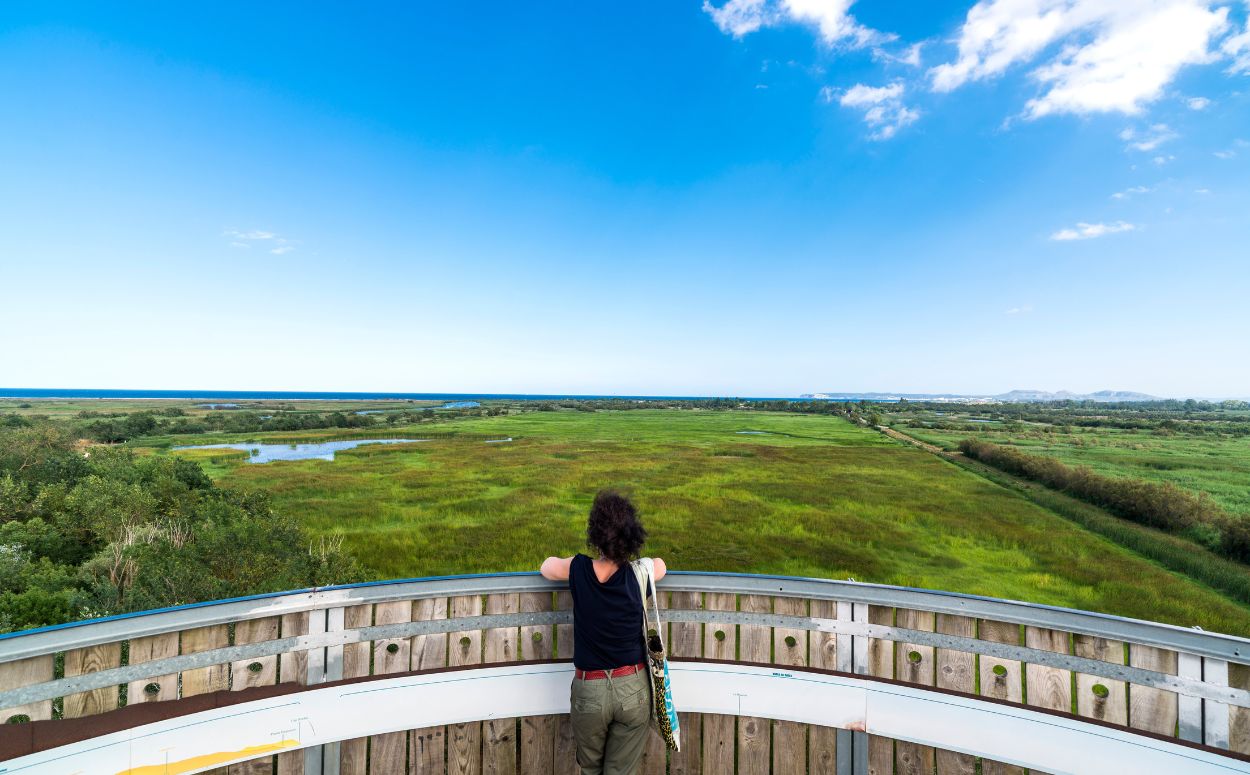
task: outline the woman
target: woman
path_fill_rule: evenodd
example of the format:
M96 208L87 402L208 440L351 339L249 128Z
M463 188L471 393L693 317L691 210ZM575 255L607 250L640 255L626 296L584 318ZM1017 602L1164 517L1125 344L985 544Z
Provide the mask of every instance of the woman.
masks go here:
M568 558L549 557L541 566L541 574L552 581L568 581L573 598L575 675L571 688L571 715L578 760L583 775L633 775L640 766L649 725L651 700L643 637L643 602L638 582L630 564L640 553L647 535L630 500L612 491L601 491L594 500L587 523L587 541L597 558L581 554ZM656 581L667 573L663 560L654 559Z

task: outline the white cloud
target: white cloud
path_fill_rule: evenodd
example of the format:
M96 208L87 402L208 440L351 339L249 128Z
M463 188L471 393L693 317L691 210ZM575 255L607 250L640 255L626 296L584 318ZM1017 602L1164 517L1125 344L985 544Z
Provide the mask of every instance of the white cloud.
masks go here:
M1132 195L1148 193L1154 190L1153 188L1145 186L1134 186L1112 194L1111 198L1119 200L1126 199Z
M1234 150L1222 150L1213 152L1213 155L1221 159L1226 160L1234 158L1238 155Z
M1027 304L1017 307L1013 307L1005 310L1005 314L1010 315L1018 315L1031 313L1033 309L1032 305Z
M1204 110L1212 104L1210 99L1203 97L1193 97L1186 100L1187 105L1191 110L1200 111Z
M1159 155L1152 158L1152 161L1155 165L1162 166L1176 159L1175 155Z
M274 245L268 252L276 255L280 255L294 251L295 247L291 240L284 238L273 232L262 230L253 230L243 231L232 229L227 229L222 234L231 239L229 243L230 247L238 249L249 249L253 243L265 242Z
M1201 195L1207 195L1211 193L1210 189L1205 188L1195 189L1194 193Z
M277 235L271 232L260 230L243 231L233 230L226 230L223 235L240 240L247 240L251 241L260 240L269 240L276 239Z
M1064 228L1052 234L1050 239L1057 241L1067 241L1091 239L1111 234L1135 230L1135 225L1122 221L1110 223L1078 223L1075 228Z
M1246 25L1244 31L1226 38L1221 46L1221 52L1233 60L1228 69L1230 74L1250 74L1250 2L1248 2Z
M1053 113L1140 112L1142 106L1158 98L1183 66L1212 60L1211 44L1226 27L1227 8L1209 8L1209 0L980 0L968 13L959 35L957 59L929 70L934 90L947 93L966 83L1001 74L1014 65L1030 62L1062 43L1058 51L1030 74L1042 88L1042 94L1026 103L1025 116L1033 119Z
M874 48L872 51L873 58L878 60L915 67L919 67L921 63L921 59L920 52L925 43L922 41L913 44L907 47L902 53L898 54L892 53L883 48Z
M862 110L865 123L873 130L869 138L876 140L887 140L893 137L899 129L915 122L920 116L919 112L906 106L901 100L905 89L903 82L895 82L887 86L873 87L862 84L857 84L839 95L829 87L822 88L822 96L827 102L831 102L836 98L842 107Z
M1154 150L1164 143L1177 138L1178 134L1165 124L1153 124L1145 132L1139 133L1130 127L1125 129L1119 134L1120 138L1128 143L1128 147L1132 149L1145 152Z
M880 32L859 24L849 12L854 0L729 0L719 7L708 0L704 0L703 10L708 13L721 31L736 38L741 38L762 28L789 22L806 24L817 29L822 40L829 45L839 44L859 48L885 43L896 39L895 35Z

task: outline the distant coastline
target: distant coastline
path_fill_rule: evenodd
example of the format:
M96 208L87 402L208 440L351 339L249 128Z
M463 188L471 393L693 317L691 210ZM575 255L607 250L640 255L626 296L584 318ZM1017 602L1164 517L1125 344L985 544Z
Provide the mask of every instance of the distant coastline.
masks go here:
M704 400L716 398L732 398L745 401L807 401L820 399L797 397L684 396L579 394L409 393L381 392L193 390L83 389L35 388L0 388L0 398L21 399L96 399L213 400L217 399L248 400L380 401L384 400L403 401L526 400L544 401L563 400ZM840 401L860 400L858 396L829 400Z

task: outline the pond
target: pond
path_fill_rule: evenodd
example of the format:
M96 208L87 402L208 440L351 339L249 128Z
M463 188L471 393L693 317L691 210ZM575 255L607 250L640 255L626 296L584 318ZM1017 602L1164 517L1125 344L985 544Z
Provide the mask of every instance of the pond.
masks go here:
M389 444L416 443L426 440L420 439L357 439L350 440L295 444L238 443L185 446L175 446L173 450L196 449L235 449L249 452L248 462L256 464L278 461L288 461L312 459L333 460L336 452L352 449L359 446L373 444Z

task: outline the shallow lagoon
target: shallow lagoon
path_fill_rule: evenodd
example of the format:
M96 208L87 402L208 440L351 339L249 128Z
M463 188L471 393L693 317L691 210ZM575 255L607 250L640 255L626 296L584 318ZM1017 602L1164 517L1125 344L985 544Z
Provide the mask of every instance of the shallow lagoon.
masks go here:
M256 464L278 461L288 461L312 459L333 460L337 452L352 449L359 446L373 444L388 444L417 443L426 440L420 439L359 439L313 443L289 444L237 443L184 446L173 447L174 450L195 449L235 449L249 452L248 462Z

